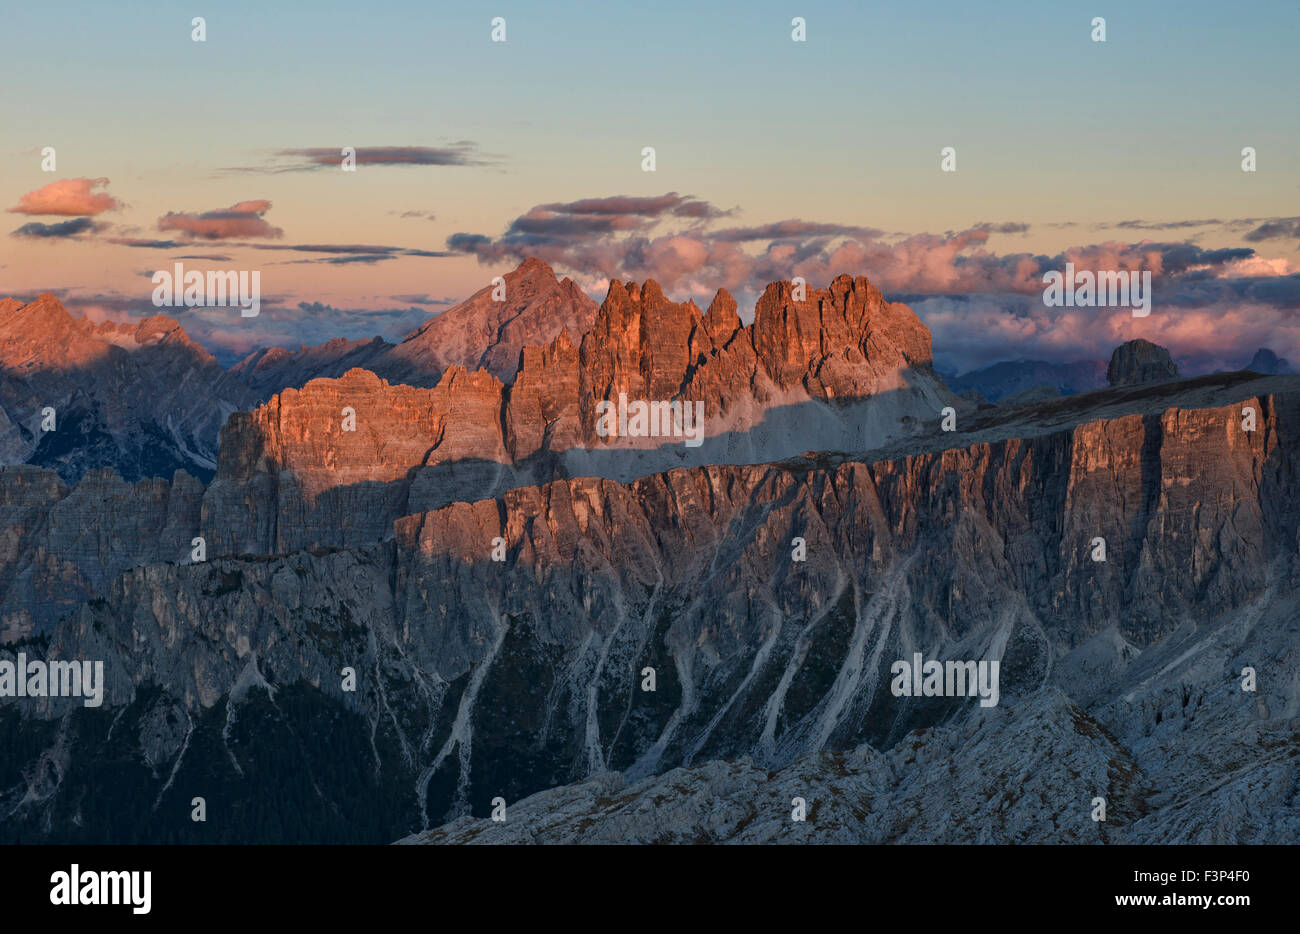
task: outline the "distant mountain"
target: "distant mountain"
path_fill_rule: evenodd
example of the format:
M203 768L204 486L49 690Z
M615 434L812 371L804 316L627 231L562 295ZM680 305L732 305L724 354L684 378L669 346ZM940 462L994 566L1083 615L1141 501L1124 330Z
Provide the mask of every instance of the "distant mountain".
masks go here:
M179 468L207 479L216 468L218 432L228 413L255 404L257 394L227 372L172 319L158 314L135 324L99 323L73 318L54 295L46 293L26 304L13 299L0 300L0 464L28 463L51 467L72 483L89 470L110 466L129 481L147 476L169 476ZM43 429L51 423L43 413L52 408L54 430Z
M1243 369L1258 373L1272 375L1289 374L1296 372L1287 360L1278 357L1271 349L1261 347Z
M1136 385L1178 379L1181 374L1167 349L1144 339L1135 339L1126 342L1115 349L1107 368L1107 381L1112 386Z
M1083 361L1068 363L1053 363L1044 361L1022 360L999 363L956 376L945 377L946 384L955 392L977 391L990 401L997 402L1008 396L1045 386L1053 387L1062 396L1106 387L1106 363L1102 361Z
M1049 397L1049 388L1061 395L1071 395L1103 388L1109 385L1108 370L1121 381L1140 382L1179 378L1178 368L1165 349L1146 341L1137 340L1116 349L1121 358L1111 363L1104 361L1083 361L1067 363L1027 360L1002 362L959 375L943 374L945 384L953 391L974 401L980 399L973 392L992 402L1016 404ZM1296 372L1290 363L1267 348L1260 348L1242 369L1266 375L1282 375Z
M576 337L586 333L595 322L598 305L569 278L558 279L549 264L531 257L504 278L504 301L493 298L499 287L488 285L460 304L432 318L390 351L388 358L374 372L392 381L416 385L434 385L443 372L455 365L469 370L484 369L503 382L512 381L519 367L520 355L524 347L547 345L565 330Z
M234 364L229 372L256 392L260 401L286 388L296 388L315 378L336 377L356 367L375 369L395 346L378 337L368 340L354 340L336 338L319 345L302 345L296 352L280 347L261 348Z

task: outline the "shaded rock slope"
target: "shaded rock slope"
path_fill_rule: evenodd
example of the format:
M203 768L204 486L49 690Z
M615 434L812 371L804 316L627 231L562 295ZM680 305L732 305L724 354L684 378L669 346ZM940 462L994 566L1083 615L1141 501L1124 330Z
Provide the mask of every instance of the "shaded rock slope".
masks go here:
M216 468L219 429L231 412L254 405L257 395L217 363L202 347L190 340L176 320L158 314L131 325L72 318L55 296L45 293L27 305L12 299L0 300L0 464L31 464L53 468L68 482L76 483L87 471L110 467L129 480L158 476L169 477L178 468L208 480Z
M295 840L642 840L926 842L1256 842L1295 839L1300 684L1294 677L1300 512L1295 507L1300 399L1295 380L1237 375L1110 390L1018 410L1010 424L972 419L958 432L888 439L873 454L811 454L768 464L686 466L628 481L574 476L401 516L384 542L131 567L45 632L3 646L2 655L104 659L108 687L101 709L55 698L0 705L0 742L16 752L0 764L0 832L6 839ZM969 698L894 697L889 665L918 651L928 658L999 660L1001 702L988 710ZM679 371L643 356L634 372L660 392ZM58 497L61 490L41 473L23 478L29 501ZM223 816L206 827L187 821L193 795ZM1093 797L1106 797L1111 817L1100 827L1089 818ZM766 373L808 388L806 367ZM510 804L504 826L486 819L497 796ZM789 821L792 798L806 798L809 820ZM1241 670L1258 672L1258 691L1241 690ZM656 691L641 689L647 667L656 672Z

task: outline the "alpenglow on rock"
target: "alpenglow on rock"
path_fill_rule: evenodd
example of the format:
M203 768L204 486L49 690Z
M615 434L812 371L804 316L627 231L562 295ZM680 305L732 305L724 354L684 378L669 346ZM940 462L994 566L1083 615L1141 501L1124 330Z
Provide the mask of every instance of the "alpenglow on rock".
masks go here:
M283 391L253 411L233 413L225 427L216 477L204 499L204 531L217 554L281 553L299 548L351 546L390 537L394 519L454 502L488 498L510 488L572 476L596 476L625 481L682 465L765 463L811 450L866 450L893 439L935 430L945 405L968 411L970 404L950 394L931 370L930 333L906 305L887 302L866 279L838 276L827 289L809 289L805 301L794 301L790 283L773 283L759 299L753 324L742 325L732 296L720 290L704 313L692 302L672 303L653 280L640 284L613 281L591 327L576 344L566 328L545 346L525 347L509 385L487 371L450 367L432 389L395 384L362 368ZM673 437L601 437L597 404L622 398L703 406L701 442L692 447ZM355 411L355 431L344 430L343 409Z

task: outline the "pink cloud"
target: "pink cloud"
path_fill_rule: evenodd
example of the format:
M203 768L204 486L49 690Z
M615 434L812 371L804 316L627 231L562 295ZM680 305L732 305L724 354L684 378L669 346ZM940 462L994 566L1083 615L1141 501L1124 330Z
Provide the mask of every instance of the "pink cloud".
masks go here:
M109 178L71 178L56 181L21 196L17 205L8 212L35 215L91 216L123 207L122 203L105 192L92 189L107 187Z
M1268 347L1291 361L1300 360L1300 322L1290 310L1247 301L1228 304L1158 308L1147 318L1134 318L1127 308L1050 308L1028 296L1010 297L980 296L968 298L939 296L915 299L910 305L932 333L937 362L943 368L961 373L1007 359L1075 360L1088 359L1106 360L1116 345L1140 337L1168 348L1186 375L1217 370L1233 370L1244 366L1258 348Z
M227 209L196 214L180 212L170 212L159 218L157 227L161 231L175 230L197 239L216 240L247 237L280 238L284 232L265 221L262 216L271 208L271 202L266 200L252 200L238 203Z

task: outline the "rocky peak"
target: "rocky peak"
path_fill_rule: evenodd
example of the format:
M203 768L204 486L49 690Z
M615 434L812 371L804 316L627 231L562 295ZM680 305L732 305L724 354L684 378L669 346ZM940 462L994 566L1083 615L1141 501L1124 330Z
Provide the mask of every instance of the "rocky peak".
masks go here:
M805 300L795 301L792 282L770 283L757 303L752 329L754 352L778 386L787 387L800 383L825 397L861 396L887 388L897 388L904 371L912 369L928 371L931 363L930 332L906 305L886 302L878 289L864 277L839 276L825 289L807 288Z
M524 346L548 344L565 327L578 334L585 333L594 322L597 306L571 279L558 280L549 264L531 257L503 277L505 298L499 302L499 289L490 283L461 304L432 318L390 351L377 369L392 378L421 385L433 384L444 369L453 365L485 369L504 382L514 380Z
M726 289L719 289L710 304L702 319L703 330L708 336L712 345L719 349L724 347L742 326L737 309L737 302Z
M521 351L528 346L546 346L566 327L573 337L587 333L594 321L598 305L569 278L557 279L550 265L531 257L505 276L505 301L494 300L495 286L488 284L462 303L431 318L395 346L378 337L368 340L333 339L325 343L292 351L273 348L255 351L232 368L231 373L265 398L284 388L300 387L315 377L337 378L352 367L364 367L394 383L423 387L436 386L445 370L452 366L486 370L505 384L513 381L519 368Z
M4 337L7 348L0 356L6 364L12 365L19 350L25 351L21 359L48 355L48 350L59 347L75 337L79 330L77 320L70 315L57 297L48 292L40 294L34 301L25 304L12 299L6 301L4 317L0 319L0 337Z
M587 385L603 399L621 392L649 399L670 399L680 392L691 361L690 336L702 317L694 303L675 303L666 298L657 282L648 279L643 285L612 280L594 326L582 341L580 356Z
M168 316L159 314L151 316L141 321L134 329L133 337L137 344L143 345L148 343L160 341L170 336L174 336L184 343L198 347L190 339L178 321Z
M1180 374L1168 350L1147 340L1138 338L1124 343L1113 352L1107 371L1107 379L1110 386L1122 386L1164 381L1179 378Z
M0 380L0 462L35 464L55 468L67 481L75 481L89 470L112 466L126 479L167 476L182 468L201 478L209 477L216 462L218 431L228 412L254 405L256 396L231 376L171 318L158 315L135 321L93 323L86 318L73 318L56 296L45 292L30 303L5 300L0 318L0 368L8 378ZM54 434L30 430L47 406L57 412L58 430Z

